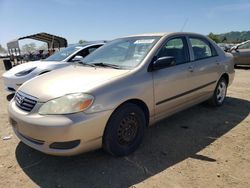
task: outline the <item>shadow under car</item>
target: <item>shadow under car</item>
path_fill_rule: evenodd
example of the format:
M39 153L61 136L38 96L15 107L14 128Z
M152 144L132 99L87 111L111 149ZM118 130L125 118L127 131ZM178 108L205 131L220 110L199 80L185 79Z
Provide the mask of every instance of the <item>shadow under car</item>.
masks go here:
M222 107L216 108L211 108L204 105L198 105L176 114L159 122L154 126L146 130L142 144L136 152L126 157L116 158L111 156L100 150L71 157L60 157L50 156L39 152L27 146L20 142L16 149L16 158L20 166L27 175L40 187L54 187L58 186L65 187L127 187L140 182L151 176L163 171L172 166L190 157L199 160L204 160L213 163L217 159L206 156L196 154L236 126L248 116L250 111L250 102L242 99L227 97L227 99Z

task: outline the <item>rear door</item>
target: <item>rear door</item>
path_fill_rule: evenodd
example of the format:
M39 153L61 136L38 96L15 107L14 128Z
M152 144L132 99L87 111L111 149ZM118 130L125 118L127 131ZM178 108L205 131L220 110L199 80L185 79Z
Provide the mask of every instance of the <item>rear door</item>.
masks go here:
M192 72L193 62L190 61L190 58L187 41L185 36L180 36L178 37L173 37L167 40L159 50L155 58L157 59L161 57L171 56L175 57L176 61L176 65L158 70L154 71L153 72L154 87L155 105L155 109L156 119L159 119L163 117L167 114L173 112L185 104L188 100L189 95L188 91L192 88Z
M212 93L214 89L221 72L221 61L220 63L218 54L212 44L205 37L193 36L188 36L189 40L188 40L191 50L190 48L191 54L191 58L194 63L193 74L192 78L193 84L192 88L193 90L193 98L199 99L204 97L205 98Z

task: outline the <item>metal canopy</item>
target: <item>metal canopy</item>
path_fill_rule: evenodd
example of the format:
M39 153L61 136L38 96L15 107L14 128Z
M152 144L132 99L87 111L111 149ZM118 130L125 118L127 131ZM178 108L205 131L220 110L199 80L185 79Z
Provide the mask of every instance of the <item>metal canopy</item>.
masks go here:
M17 40L28 39L32 39L40 41L45 42L48 44L48 48L58 48L67 47L68 43L67 45L67 40L65 38L50 34L43 32L41 33L39 33L23 37L17 39Z
M50 34L44 32L40 33L39 33L31 35L18 38L7 43L7 46L9 54L12 60L16 65L15 61L16 58L17 62L21 61L22 64L21 50L20 52L19 41L19 40L26 39L32 39L47 43L48 48L49 52L51 49L58 48L60 51L60 48L66 47L68 46L67 41L65 38Z

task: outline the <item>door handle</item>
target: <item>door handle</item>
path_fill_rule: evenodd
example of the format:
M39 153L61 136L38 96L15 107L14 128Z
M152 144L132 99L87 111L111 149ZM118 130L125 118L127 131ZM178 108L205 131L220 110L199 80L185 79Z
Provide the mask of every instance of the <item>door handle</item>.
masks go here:
M217 59L216 61L216 64L219 65L220 65L220 63Z
M193 66L189 66L188 69L190 72L193 72Z

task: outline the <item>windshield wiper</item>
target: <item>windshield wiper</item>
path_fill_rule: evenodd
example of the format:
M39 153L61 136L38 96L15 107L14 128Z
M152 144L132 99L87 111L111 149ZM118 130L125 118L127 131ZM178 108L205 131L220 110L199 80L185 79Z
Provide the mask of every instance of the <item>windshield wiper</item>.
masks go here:
M96 67L96 65L87 63L82 61L76 61L73 63L78 63L85 66Z
M104 67L108 67L116 69L121 69L121 67L117 65L105 63L99 62L101 63L95 63L92 65Z

